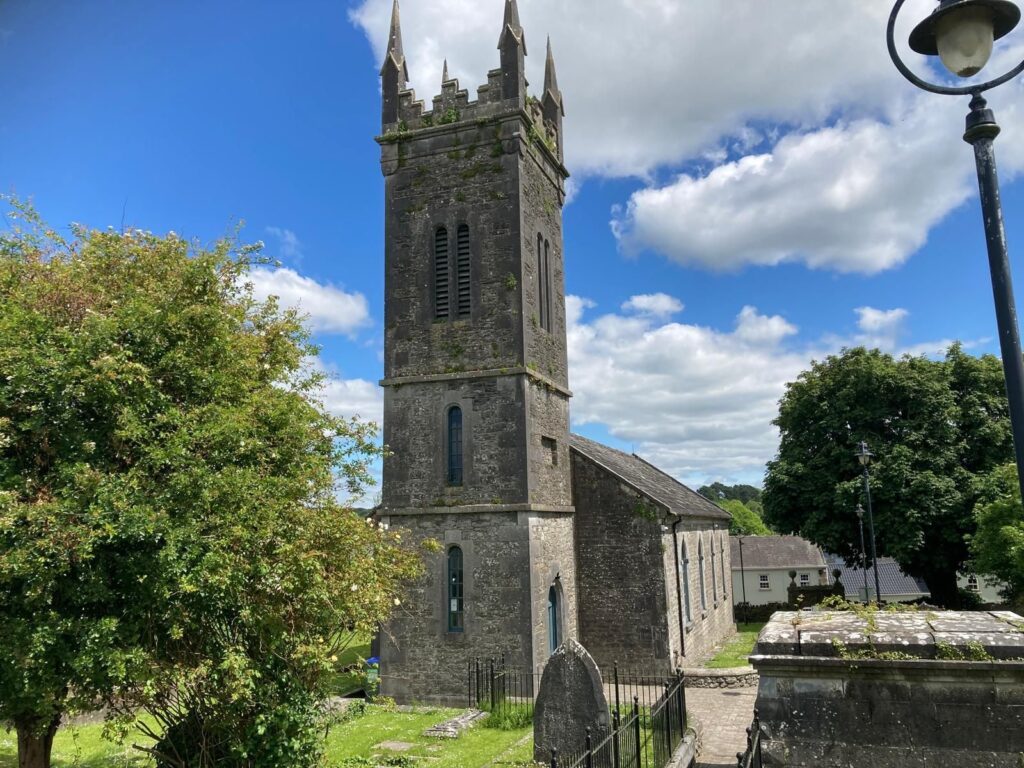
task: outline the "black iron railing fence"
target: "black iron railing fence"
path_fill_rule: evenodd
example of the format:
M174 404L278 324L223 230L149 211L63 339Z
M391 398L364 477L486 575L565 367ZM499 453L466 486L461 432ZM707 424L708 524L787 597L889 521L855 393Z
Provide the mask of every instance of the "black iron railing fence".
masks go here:
M611 717L611 732L596 738L588 735L587 742L572 754L552 755L552 768L664 768L682 741L686 726L686 693L681 671L669 676L645 674L616 665L602 674ZM471 662L467 672L468 705L490 712L491 718L510 726L526 726L532 722L535 699L540 687L541 673L508 667L501 658Z
M554 751L551 757L551 768L665 768L682 742L686 727L685 692L682 675L678 674L664 685L664 693L649 710L641 709L638 697L634 696L631 710L623 720L617 707L612 714L612 732L595 745L589 730L583 747L574 753L560 756Z
M762 735L758 712L755 708L753 722L751 726L746 729L747 737L747 748L745 753L737 753L737 768L763 768L762 757L762 748L761 741Z
M492 717L522 719L532 722L534 702L540 688L542 673L508 666L502 658L471 661L467 671L467 705L492 713ZM634 698L638 701L642 716L646 716L664 696L667 685L674 684L679 675L654 675L616 664L609 670L601 670L611 714L618 710L624 719ZM685 689L681 694L685 713Z

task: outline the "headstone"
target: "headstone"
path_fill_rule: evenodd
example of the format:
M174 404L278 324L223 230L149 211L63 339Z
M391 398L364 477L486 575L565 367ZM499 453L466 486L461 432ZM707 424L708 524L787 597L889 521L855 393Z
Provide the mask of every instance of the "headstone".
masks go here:
M550 764L552 749L557 749L559 754L566 755L579 751L585 746L587 727L591 729L592 742L595 746L610 733L609 709L600 672L594 660L582 645L571 638L554 652L549 660L543 674L534 714L534 759L543 764Z

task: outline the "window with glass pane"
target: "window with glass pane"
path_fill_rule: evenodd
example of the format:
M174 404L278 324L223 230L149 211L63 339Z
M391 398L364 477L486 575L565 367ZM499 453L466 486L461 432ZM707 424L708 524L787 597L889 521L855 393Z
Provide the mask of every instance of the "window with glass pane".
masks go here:
M448 612L448 632L464 632L464 607L463 554L461 548L456 546L450 549L448 555L448 576L447 580Z
M463 425L461 408L456 406L450 409L448 415L448 466L447 481L450 486L461 486L463 482Z

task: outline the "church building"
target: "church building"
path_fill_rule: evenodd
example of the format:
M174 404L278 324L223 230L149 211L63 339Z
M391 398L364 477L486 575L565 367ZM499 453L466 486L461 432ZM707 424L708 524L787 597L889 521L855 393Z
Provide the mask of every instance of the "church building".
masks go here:
M469 662L503 656L507 665L539 671L565 638L578 639L604 668L619 661L663 673L700 659L733 630L727 513L643 460L570 433L562 217L566 178L562 125L564 106L549 41L543 90L531 96L525 74L526 41L515 0L507 0L499 39L500 67L489 72L474 101L446 71L429 111L410 88L396 0L382 76L381 164L385 180L385 336L384 439L390 453L385 460L379 518L417 541L436 540L440 551L426 555L426 572L381 634L381 692L402 702L464 702Z

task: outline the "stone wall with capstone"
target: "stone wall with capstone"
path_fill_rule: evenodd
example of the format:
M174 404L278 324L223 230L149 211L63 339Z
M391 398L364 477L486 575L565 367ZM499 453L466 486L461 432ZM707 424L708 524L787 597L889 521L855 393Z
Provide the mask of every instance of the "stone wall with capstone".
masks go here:
M1024 653L1024 620L1014 614L994 612L917 612L856 615L818 610L778 613L763 630L751 660L759 675L757 706L761 718L764 766L794 768L936 768L948 766L972 768L1017 768L1024 753Z

